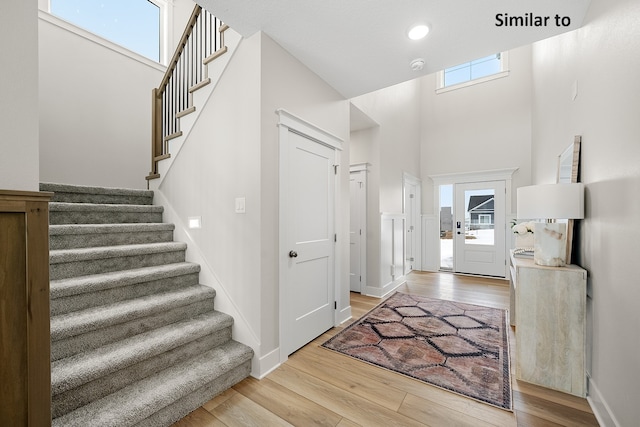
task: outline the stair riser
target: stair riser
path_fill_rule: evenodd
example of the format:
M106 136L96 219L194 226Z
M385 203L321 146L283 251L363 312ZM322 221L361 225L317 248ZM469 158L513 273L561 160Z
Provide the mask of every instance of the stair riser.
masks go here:
M50 250L70 249L96 247L152 243L156 243L173 241L173 232L169 230L167 231L135 232L127 233L102 233L82 234L60 235L50 235Z
M169 426L176 422L203 405L214 397L235 385L250 375L251 367L251 362L249 361L220 376L213 381L155 413L148 418L139 422L135 427L148 427Z
M154 281L139 283L135 283L125 286L116 287L100 291L90 292L80 294L51 300L51 315L59 315L85 309L99 305L104 305L136 298L198 284L199 275L196 273L160 279Z
M54 419L90 402L96 400L171 366L181 361L202 353L212 348L223 344L231 339L231 326L218 331L214 334L208 335L176 348L116 372L62 393L52 396L52 413Z
M164 311L135 319L130 321L91 331L78 335L57 340L52 339L51 348L51 360L53 361L82 352L87 351L158 328L207 312L214 311L214 297L183 306L173 308L169 307Z
M185 261L185 254L184 250L166 252L125 256L101 259L66 262L50 264L50 280L55 280L116 271L121 271L136 268L176 263Z
M82 193L62 192L55 192L50 202L80 203L103 204L120 204L143 205L151 205L153 201L153 197L129 195L118 195L100 194Z
M134 223L158 223L162 222L162 212L132 212L110 211L87 211L83 210L75 211L58 211L52 210L50 213L50 225L73 224L106 224L125 223L129 224Z

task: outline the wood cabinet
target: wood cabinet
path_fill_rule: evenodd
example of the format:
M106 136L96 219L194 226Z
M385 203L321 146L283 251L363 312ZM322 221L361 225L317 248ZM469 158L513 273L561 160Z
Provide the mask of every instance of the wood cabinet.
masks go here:
M50 193L26 192L0 190L0 426L51 426L50 358L49 264L48 209Z
M582 397L586 394L586 287L587 271L573 264L563 267L548 267L536 265L532 258L520 258L511 253L511 303L512 322L516 327L516 377L521 380Z

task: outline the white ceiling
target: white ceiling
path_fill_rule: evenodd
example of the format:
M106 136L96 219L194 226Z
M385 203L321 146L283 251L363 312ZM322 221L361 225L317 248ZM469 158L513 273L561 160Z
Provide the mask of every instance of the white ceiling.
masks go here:
M245 37L263 31L347 98L356 96L386 87L484 56L535 42L580 27L591 0L196 0L203 6ZM510 27L496 27L496 16L499 12L513 17L528 14L549 18L546 26ZM405 34L414 23L426 23L432 31L422 41L410 41ZM412 71L408 65L414 58L424 58L425 68L418 72ZM571 18L569 27L556 26L555 15Z

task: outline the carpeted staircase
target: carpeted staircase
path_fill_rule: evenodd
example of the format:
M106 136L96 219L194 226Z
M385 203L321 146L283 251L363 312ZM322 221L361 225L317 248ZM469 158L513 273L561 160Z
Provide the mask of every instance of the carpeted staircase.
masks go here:
M249 375L253 353L250 348L231 339L232 317L214 310L215 290L198 284L199 266L185 261L186 244L173 242L173 225L162 223L162 207L152 205L153 191L76 186L42 183L40 190L55 192L50 205L50 238L52 401L53 426L168 426Z

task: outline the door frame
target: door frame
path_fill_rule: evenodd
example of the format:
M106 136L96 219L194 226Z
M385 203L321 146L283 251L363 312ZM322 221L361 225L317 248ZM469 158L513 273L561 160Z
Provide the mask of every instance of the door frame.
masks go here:
M406 211L407 204L406 201L406 191L407 183L416 186L415 203L416 212L414 212L413 218L415 222L413 232L414 232L412 253L414 258L412 270L421 271L422 269L422 252L423 242L422 225L422 207L421 203L422 181L418 178L408 173L404 172L403 175L403 188L402 192L403 196L403 214L405 214L405 227L409 227L413 224L409 224L409 216ZM405 242L407 241L406 236L408 230L405 229ZM404 271L405 275L409 272L408 271Z
M360 249L360 270L361 274L360 285L360 293L362 294L367 285L367 213L368 199L367 195L368 189L368 184L367 180L368 176L368 169L369 163L362 163L350 165L350 177L357 174L362 181L364 189L362 200L360 202L361 206L360 217L359 221L361 226ZM352 196L350 193L350 199ZM349 228L351 230L351 224Z
M440 215L439 208L439 188L441 185L491 181L501 180L505 181L505 228L511 219L514 218L512 198L512 181L513 175L519 168L509 168L481 171L475 171L464 173L438 174L429 176L433 182L434 186L433 194L434 198L434 208L436 219L433 223L433 227L438 227L438 230L432 230L427 235L433 236L432 241L425 242L425 246L433 250L427 252L433 254L433 259L430 260L429 265L440 265L440 246L439 219ZM511 247L511 233L505 231L505 259L509 260L509 251ZM506 278L509 279L509 270L507 267L506 272Z
M279 137L279 243L278 247L279 273L278 299L279 303L279 346L280 364L288 359L285 343L288 337L285 316L287 305L285 297L286 284L288 279L288 251L287 224L283 214L289 205L289 196L287 191L286 172L289 165L288 148L290 132L292 132L310 140L334 149L335 156L336 176L334 180L334 233L338 234L338 225L336 219L341 210L340 205L339 179L337 173L340 157L340 153L343 149L343 140L297 116L283 109L275 110L279 117L278 125ZM334 265L334 282L333 297L336 302L334 310L334 326L338 326L338 312L337 301L340 294L340 260L341 252L338 245L334 245L333 261Z

